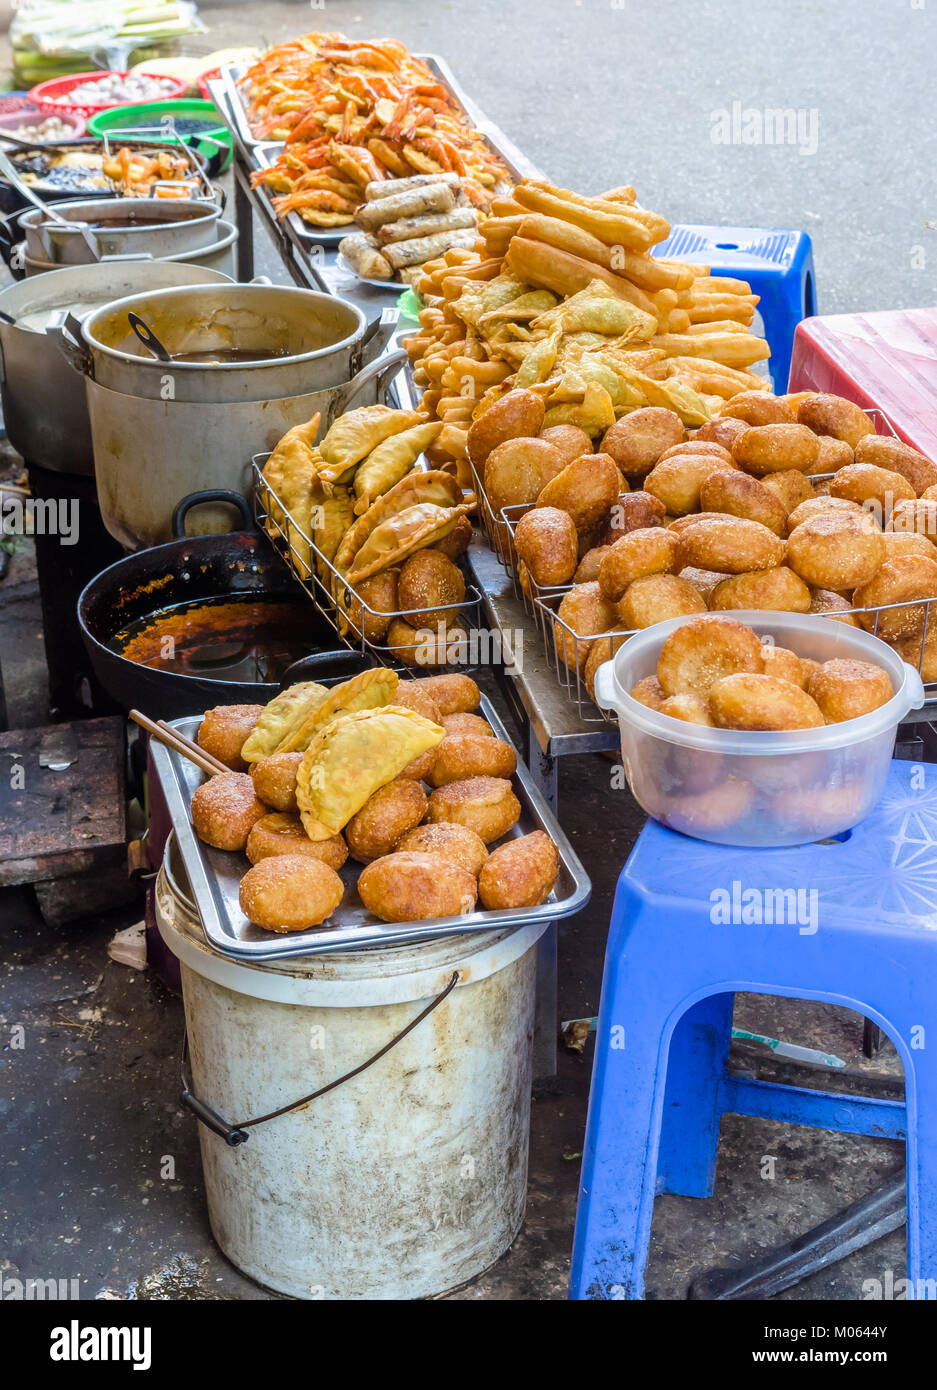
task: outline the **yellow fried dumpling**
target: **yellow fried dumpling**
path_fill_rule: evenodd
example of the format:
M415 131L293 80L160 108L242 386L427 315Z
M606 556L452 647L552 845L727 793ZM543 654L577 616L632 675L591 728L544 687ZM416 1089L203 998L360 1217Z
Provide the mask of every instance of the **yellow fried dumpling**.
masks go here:
M601 280L595 279L587 286L533 321L532 327L552 330L559 324L565 332L591 331L610 336L624 336L648 340L657 330L657 320L620 297Z
M439 725L407 708L390 705L345 715L320 730L306 750L297 772L297 798L304 827L309 838L318 842L338 833L378 789L395 778L414 759L441 742L446 732Z
M424 418L418 411L396 410L380 404L351 411L339 417L331 427L321 442L320 451L330 473L349 469L363 459L379 444L390 436L401 432L420 422Z
M244 760L250 763L261 761L277 752L282 741L307 718L311 711L324 701L330 693L327 687L311 681L293 684L266 705L257 723L242 746L241 755Z
M455 476L442 470L413 471L376 500L363 516L359 517L345 534L333 559L333 567L342 575L347 574L358 551L376 527L386 519L421 502L431 502L443 507L451 507L460 501L462 494L461 488Z
M328 691L326 698L315 706L308 715L277 747L276 752L293 752L305 750L318 731L335 720L357 711L385 706L391 702L399 681L397 673L381 667L364 671Z
M352 585L391 565L397 564L414 552L440 540L452 530L459 516L471 510L473 503L452 507L442 507L430 502L422 502L391 517L375 528L355 556L348 578Z
M378 445L359 466L354 476L354 490L358 499L353 510L360 516L375 498L385 493L408 473L420 455L437 438L443 423L434 421L420 424L391 436Z
M307 487L321 460L314 445L322 415L317 411L308 422L292 427L279 441L263 468L263 475L269 486L292 515L297 502L301 502L303 485ZM272 499L270 509L271 520L282 528L285 522L283 509ZM267 526L269 534L275 534L275 527Z
M310 534L317 549L325 559L317 559L317 569L321 580L327 584L331 576L325 561L331 562L343 538L354 519L354 500L348 488L340 486L329 487L317 479L313 484L311 501Z
M615 421L615 413L613 403L609 393L595 382L587 382L581 404L569 403L549 407L545 412L543 428L560 424L570 424L578 426L594 438Z

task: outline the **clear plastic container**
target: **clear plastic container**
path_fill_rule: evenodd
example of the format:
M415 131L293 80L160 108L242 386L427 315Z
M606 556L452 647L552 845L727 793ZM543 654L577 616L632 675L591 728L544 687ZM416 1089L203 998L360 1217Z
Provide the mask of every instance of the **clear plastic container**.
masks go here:
M911 709L921 708L925 697L920 674L885 643L864 631L821 616L761 611L735 611L724 614L751 627L759 636L820 662L845 657L872 662L887 670L895 690L893 698L872 713L820 729L774 732L725 730L690 724L658 713L633 700L628 693L641 678L654 673L662 644L686 618L664 621L632 636L595 675L596 704L618 714L624 770L634 797L649 815L676 831L714 843L753 847L780 847L831 837L850 829L868 815L883 792L898 726Z

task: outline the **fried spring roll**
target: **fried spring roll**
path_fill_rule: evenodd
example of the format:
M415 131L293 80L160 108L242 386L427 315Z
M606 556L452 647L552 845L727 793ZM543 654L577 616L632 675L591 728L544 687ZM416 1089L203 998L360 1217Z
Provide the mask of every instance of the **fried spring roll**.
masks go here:
M441 174L420 174L394 179L369 182L365 188L365 201L370 202L440 183L446 184L458 193L460 186L460 177L454 173L443 173Z
M395 243L418 237L425 237L449 231L476 227L476 215L474 210L454 208L451 212L404 218L378 227L377 235L379 242L383 244Z
M389 280L393 278L393 269L376 244L373 237L363 234L356 234L343 238L339 243L339 251L351 267L358 275L368 279Z
M383 254L395 270L403 266L421 264L444 249L469 245L474 241L476 233L474 227L467 230L454 230L392 243L384 247Z
M450 212L455 205L455 194L452 187L436 179L431 184L386 197L382 197L361 206L356 215L360 226L367 230L372 231L385 224L406 217L416 217L432 213Z

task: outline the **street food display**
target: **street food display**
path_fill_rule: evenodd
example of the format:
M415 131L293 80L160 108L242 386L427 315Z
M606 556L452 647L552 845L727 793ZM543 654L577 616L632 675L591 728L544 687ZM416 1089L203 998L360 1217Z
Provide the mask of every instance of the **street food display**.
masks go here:
M457 175L469 207L487 208L493 195L510 187L510 174L431 70L396 40L359 41L337 33L313 33L267 50L242 79L242 90L252 131L258 138L284 141L283 150L269 166L254 172L253 183L269 188L279 218L295 211L308 224L324 228L347 225L365 199L367 186L378 181L407 179L415 174Z
M477 713L481 695L473 678L460 673L402 681L396 673L378 666L330 688L311 682L296 683L265 705L219 706L204 713L197 742L232 771L214 774L193 791L190 818L200 840L213 848L245 854L250 865L240 882L240 908L255 925L278 934L302 931L329 921L352 886L339 876L348 859L362 868L355 888L362 904L381 921L398 922L453 917L474 911L478 897L486 909L519 909L544 904L554 887L560 867L556 844L541 830L504 841L521 817L522 805L512 785L518 762L513 748ZM444 724L459 717L472 723Z

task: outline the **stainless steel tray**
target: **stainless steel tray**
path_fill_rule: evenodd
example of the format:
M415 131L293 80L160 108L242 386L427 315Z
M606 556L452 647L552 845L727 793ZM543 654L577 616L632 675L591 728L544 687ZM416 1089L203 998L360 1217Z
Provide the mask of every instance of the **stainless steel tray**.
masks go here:
M540 829L550 836L560 853L560 872L553 891L546 903L532 908L491 911L479 909L463 916L390 924L379 921L361 904L355 885L362 866L350 860L341 873L346 885L345 899L333 917L335 925L277 937L247 921L238 904L239 882L250 866L244 854L217 850L198 840L191 822L189 808L192 794L205 777L195 765L156 741L151 744L152 762L169 811L178 846L207 940L219 952L242 959L267 959L334 952L458 935L486 929L497 930L573 915L588 903L592 885L569 841L535 785L527 768L520 761L512 783L523 808L520 820L506 840ZM489 700L483 695L480 710L498 737L513 742ZM200 720L198 715L172 721L173 727L194 739Z

